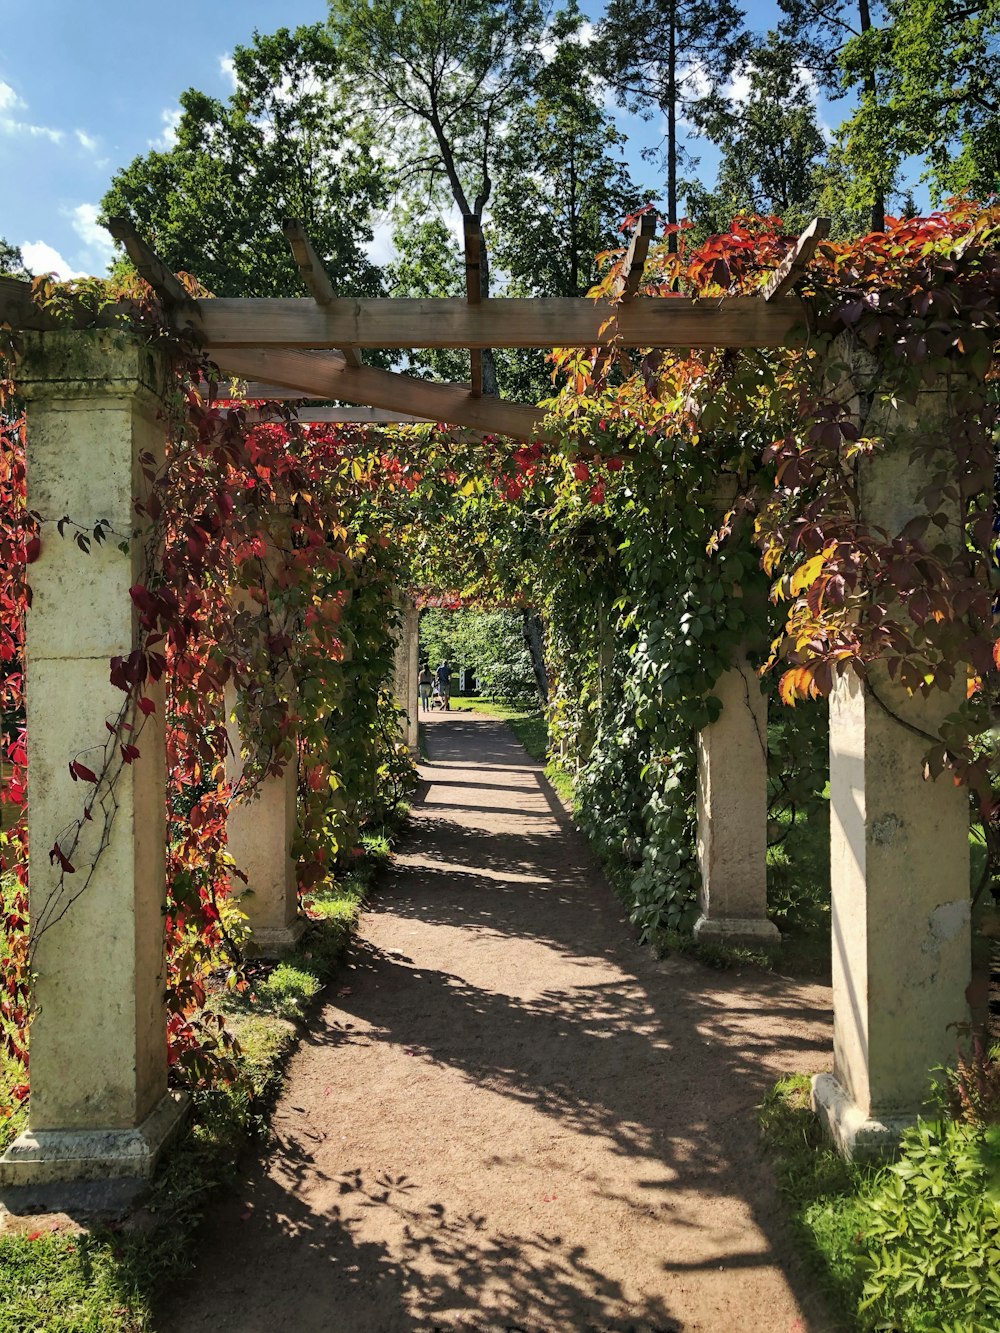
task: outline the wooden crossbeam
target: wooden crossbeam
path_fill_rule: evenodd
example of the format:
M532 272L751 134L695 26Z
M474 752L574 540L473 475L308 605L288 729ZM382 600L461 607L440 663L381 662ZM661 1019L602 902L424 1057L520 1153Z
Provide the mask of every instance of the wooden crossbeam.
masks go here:
M471 215L463 215L467 301L469 305L479 305L482 298L481 251L481 227L479 219ZM471 390L474 396L481 396L483 387L483 364L482 349L472 348L470 352L471 380Z
M829 235L831 219L821 216L814 219L803 232L780 265L768 279L763 289L764 301L771 303L789 293L802 277L820 242Z
M650 244L655 236L656 222L655 214L645 213L640 216L638 225L633 235L623 264L624 276L624 284L620 299L624 302L630 301L635 297L642 278Z
M314 248L302 222L296 219L286 219L283 223L283 230L302 278L316 303L322 307L329 305L335 298L335 292L322 262ZM357 352L350 345L339 348L348 364L356 368L362 364Z
M767 302L754 295L703 299L673 295L655 298L638 296L620 308L585 298L526 298L488 299L475 306L456 298L432 299L338 298L322 308L309 299L221 298L195 302L210 348L290 347L341 348L346 346L380 348L593 347L610 343L617 335L627 347L768 347L800 342L805 331L805 311L797 296L779 296ZM614 323L602 332L600 327L614 316Z
M328 414L314 419L354 423L389 423L418 424L429 420L438 421L437 416L428 418L386 409L357 406L312 408L310 412L322 412ZM290 387L251 381L245 383L241 398L250 401L287 401L308 400L328 396L307 393ZM224 397L224 389L220 387L218 397Z
M432 419L383 409L361 408L346 408L304 405L296 413L297 420L305 424L380 425L427 425ZM251 421L267 421L271 419L266 413L260 413L252 408L246 408L247 419ZM287 391L269 397L285 398L302 397ZM232 409L222 408L224 412Z
M168 306L192 307L192 298L178 278L142 239L131 222L123 217L108 218L107 228L113 238L122 244L139 273Z
M243 379L291 388L303 395L337 400L407 413L424 418L527 440L537 433L545 416L540 408L472 394L467 386L443 385L369 367L349 368L340 353L284 348L265 349L222 349L213 353L213 359L223 372Z

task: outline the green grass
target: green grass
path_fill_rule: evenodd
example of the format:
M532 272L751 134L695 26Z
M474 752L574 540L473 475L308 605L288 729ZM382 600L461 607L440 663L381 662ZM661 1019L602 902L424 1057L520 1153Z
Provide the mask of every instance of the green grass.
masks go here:
M536 706L515 706L495 701L466 696L452 696L451 703L454 710L466 710L497 718L506 722L530 756L541 763L548 759L548 729L545 717ZM547 761L544 774L565 804L572 806L574 799L574 786L572 776L554 760Z
M88 1234L72 1235L42 1231L0 1236L0 1333L155 1333L155 1300L168 1285L175 1288L189 1269L199 1222L215 1188L234 1175L239 1153L251 1141L265 1137L270 1109L283 1077L284 1062L324 987L337 973L368 890L390 853L387 836L361 838L367 854L341 883L316 895L312 906L318 917L294 954L276 966L260 964L252 970L252 984L245 993L223 992L217 1000L241 1046L238 1083L192 1094L193 1114L184 1137L169 1155L143 1207L149 1226L139 1230L98 1228ZM23 1125L23 1111L0 1125L0 1143L13 1137ZM0 1078L9 1084L19 1076L16 1069L0 1063Z
M764 1146L773 1162L779 1187L790 1209L794 1237L807 1262L815 1287L819 1290L845 1333L857 1328L856 1311L863 1282L858 1241L862 1212L857 1195L871 1176L871 1168L860 1168L844 1161L824 1137L822 1129L809 1104L809 1077L793 1076L777 1082L758 1111Z

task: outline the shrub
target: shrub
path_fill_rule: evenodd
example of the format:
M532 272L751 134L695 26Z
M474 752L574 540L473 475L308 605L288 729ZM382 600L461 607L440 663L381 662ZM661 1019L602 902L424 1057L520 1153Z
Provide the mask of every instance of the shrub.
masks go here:
M869 1328L901 1330L905 1333L994 1333L1000 1326L1000 1128L948 1122L937 1124L922 1122L904 1134L899 1161L879 1172L861 1195L859 1223L863 1239L865 1280L860 1310Z

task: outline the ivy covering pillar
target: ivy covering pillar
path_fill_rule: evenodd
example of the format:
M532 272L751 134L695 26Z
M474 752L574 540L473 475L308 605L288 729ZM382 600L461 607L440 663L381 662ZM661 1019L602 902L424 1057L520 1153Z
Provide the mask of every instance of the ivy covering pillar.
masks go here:
M767 701L755 672L745 656L740 656L735 665L720 678L713 692L722 704L720 716L698 734L697 845L701 885L699 903L701 913L694 927L695 938L703 942L773 946L780 942L779 932L766 915L767 863Z
M834 1072L813 1079L813 1104L842 1152L850 1156L872 1155L888 1149L922 1109L930 1092L932 1069L954 1061L957 1024L968 1020L966 994L971 972L968 791L955 785L947 770L934 781L924 777L924 761L942 722L964 699L964 678L949 693L936 688L928 698L910 694L877 662L864 683L853 673L837 681L830 702L832 961L834 1008ZM934 451L920 451L938 418L947 412L947 390L921 393L916 409L877 403L864 433L887 440L886 447L857 463L858 509L863 521L896 535L920 509L915 497L930 482ZM959 525L953 521L937 540L954 540Z
M18 385L28 404L27 456L28 502L44 519L40 555L29 571L32 602L27 618L25 655L30 793L30 901L34 981L28 1128L0 1158L0 1184L33 1187L51 1182L150 1176L163 1144L182 1116L182 1103L167 1088L164 940L165 860L165 739L162 688L147 682L142 691L155 711L134 715L134 729L111 736L105 722L119 717L126 696L110 682L110 660L130 655L141 643L129 589L143 577L143 543L132 501L140 486L140 455L162 458L165 431L159 415L166 366L142 341L119 331L24 333ZM99 523L110 525L108 537L84 553L73 540L73 532L92 532ZM100 781L72 780L69 765L79 762ZM140 751L133 763L122 761L124 743ZM54 523L65 515L73 525L60 537Z

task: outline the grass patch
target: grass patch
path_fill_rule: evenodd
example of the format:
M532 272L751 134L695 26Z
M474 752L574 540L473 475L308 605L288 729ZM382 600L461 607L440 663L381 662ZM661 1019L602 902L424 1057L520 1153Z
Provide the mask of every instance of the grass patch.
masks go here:
M810 1078L797 1075L778 1081L758 1111L764 1146L773 1161L779 1186L790 1207L793 1232L817 1286L845 1333L857 1328L856 1312L862 1289L861 1253L857 1241L863 1219L857 1193L872 1172L845 1162L829 1144L809 1106Z
M155 1333L155 1300L169 1286L175 1289L188 1269L199 1223L214 1189L234 1176L241 1151L266 1135L271 1105L282 1080L285 1060L325 985L336 975L369 888L390 856L389 835L361 839L366 852L353 871L341 882L316 894L311 903L316 919L294 954L275 966L262 963L251 969L252 985L243 995L224 991L216 999L241 1047L239 1083L194 1093L191 1122L181 1141L167 1158L141 1210L142 1228L126 1223L79 1234L40 1231L0 1237L0 1333ZM23 1125L23 1111L0 1125L0 1143L11 1140ZM0 1063L0 1077L11 1083L17 1072Z

